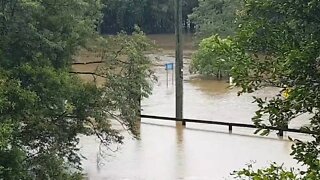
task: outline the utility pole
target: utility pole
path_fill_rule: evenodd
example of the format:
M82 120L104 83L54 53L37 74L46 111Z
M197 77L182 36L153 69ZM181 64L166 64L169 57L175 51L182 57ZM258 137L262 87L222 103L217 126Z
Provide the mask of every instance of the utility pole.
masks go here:
M182 38L182 0L175 0L175 28L176 44L175 61L176 67L175 65L176 79L176 118L181 120L182 119L183 119L183 59ZM182 124L182 125L186 125L186 124L183 120Z

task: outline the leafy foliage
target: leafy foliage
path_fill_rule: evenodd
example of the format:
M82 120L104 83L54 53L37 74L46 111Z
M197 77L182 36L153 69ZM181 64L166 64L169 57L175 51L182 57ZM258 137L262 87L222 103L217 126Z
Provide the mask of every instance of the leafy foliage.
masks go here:
M194 8L193 12L189 16L190 20L196 25L196 36L200 39L206 38L211 36L217 34L222 37L225 37L234 35L236 28L238 24L237 20L236 15L241 6L240 0L199 0L199 6Z
M270 125L278 127L282 129L286 129L292 120L302 115L306 115L310 119L305 119L306 127L302 127L303 131L311 132L315 133L310 141L293 140L292 153L293 158L306 167L306 170L298 171L299 175L292 176L294 172L283 170L281 166L272 165L270 168L256 171L248 170L239 171L240 175L249 179L271 179L284 176L284 179L320 179L319 152L320 139L319 92L319 61L320 33L319 12L320 2L316 0L286 0L282 1L272 0L246 0L244 6L240 13L241 23L238 31L232 42L234 46L227 51L219 46L213 46L211 51L216 51L217 48L226 53L225 56L232 57L231 66L231 74L236 84L242 87L241 93L248 92L252 92L265 86L276 86L280 88L279 94L270 99L254 98L259 108L252 120L262 130L265 125ZM289 95L285 98L280 95L285 90L290 89ZM264 135L268 134L267 130L262 132Z
M282 167L284 166L278 166L276 163L272 163L269 168L263 169L254 170L252 165L248 165L248 167L241 170L242 171L235 172L235 179L244 180L248 179L259 180L297 180L299 177L293 169L292 169L289 171L286 170Z
M264 54L264 58L257 56L246 56L241 63L235 64L234 68L235 82L243 87L243 92L251 91L270 84L282 88L278 96L268 100L266 99L256 98L259 108L253 120L256 125L264 127L266 117L269 124L285 129L291 120L301 115L306 114L310 117L309 122L307 127L302 127L302 130L316 132L311 141L307 142L296 140L294 142L291 155L299 162L307 167L307 171L301 171L302 177L297 179L320 179L319 152L318 148L319 146L319 97L317 92L319 91L319 48L320 44L319 23L318 19L319 15L318 9L320 5L318 1L298 1L288 0L279 2L274 0L261 1L247 0L242 18L243 22L235 41L243 52L257 53ZM288 98L284 98L280 95L282 91L287 89L290 86L290 92Z
M139 110L137 101L141 97L146 97L151 91L150 81L146 79L151 74L147 71L150 62L143 55L143 51L149 47L144 35L140 32L131 37L122 34L112 40L94 39L98 42L104 42L105 46L100 45L99 50L103 52L102 61L106 63L99 73L92 73L106 78L106 83L102 86L98 86L94 83L85 83L75 75L70 73L74 55L80 48L86 45L89 39L97 38L96 29L101 17L101 1L81 0L0 0L0 129L0 179L81 179L81 160L78 147L79 135L96 135L104 145L108 146L112 143L121 143L123 138L112 125L115 118L126 127L136 134L133 127ZM126 50L117 53L119 49L109 47L112 42ZM117 67L122 69L121 73L111 68Z
M103 22L101 26L101 32L106 34L111 33L113 34L118 32L123 31L130 33L134 31L134 26L137 25L142 28L143 31L149 33L170 33L174 32L174 0L108 0L104 1L104 5L105 3ZM189 18L188 20L188 16L192 11L192 9L198 5L198 0L187 0L183 2L183 23L186 29L190 28L192 31L193 25Z
M195 73L198 73L203 74L208 76L215 75L219 76L217 75L224 73L224 74L228 74L231 68L230 64L233 58L232 56L229 56L229 54L234 54L229 51L233 51L232 47L233 45L231 40L229 39L221 39L216 35L202 40L197 51L194 56L191 65L191 71Z
M152 81L156 79L151 69L151 60L144 55L145 51L150 50L151 46L148 39L146 37L137 27L136 30L130 37L122 33L115 36L100 39L99 43L96 50L101 56L104 64L96 69L95 75L100 76L105 78L105 83L102 88L103 92L104 105L112 108L107 111L110 116L117 119L121 124L128 128L135 135L137 135L136 128L136 124L137 118L140 114L140 102L141 98L148 97L152 90Z

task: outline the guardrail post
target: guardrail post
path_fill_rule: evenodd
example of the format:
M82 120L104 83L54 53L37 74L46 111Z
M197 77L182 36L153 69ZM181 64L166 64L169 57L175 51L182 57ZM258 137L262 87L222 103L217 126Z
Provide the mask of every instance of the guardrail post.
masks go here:
M233 125L229 124L229 133L232 133L232 126Z
M279 135L281 137L285 136L284 135L284 134L283 130L279 130L278 136Z
M287 123L284 127L285 128L281 128L279 131L278 135L281 137L285 136L284 135L284 130L288 130L289 127Z

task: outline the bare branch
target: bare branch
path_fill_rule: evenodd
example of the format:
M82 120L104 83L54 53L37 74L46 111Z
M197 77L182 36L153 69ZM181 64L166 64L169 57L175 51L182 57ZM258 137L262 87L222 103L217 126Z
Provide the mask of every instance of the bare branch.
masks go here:
M83 62L75 62L71 64L73 65L82 65L95 64L101 64L105 62L101 60L102 61L97 61Z
M106 76L92 72L85 72L73 71L68 72L72 74L88 75L98 76L104 78L108 78Z

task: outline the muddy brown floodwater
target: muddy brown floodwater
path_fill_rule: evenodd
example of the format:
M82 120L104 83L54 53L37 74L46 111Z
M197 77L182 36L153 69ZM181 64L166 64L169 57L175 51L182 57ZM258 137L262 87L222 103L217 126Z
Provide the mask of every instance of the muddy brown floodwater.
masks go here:
M82 162L89 179L96 180L104 179L113 180L209 180L232 179L230 173L243 167L247 164L255 161L255 167L264 167L272 162L283 163L285 167L301 167L289 156L291 143L286 138L280 139L273 133L267 137L261 137L253 134L253 129L235 128L232 134L228 134L228 128L219 126L188 123L186 129L173 122L167 122L151 119L142 119L140 130L141 134L139 140L134 139L124 131L125 143L119 147L118 151L112 152L105 149L104 157L99 154L99 142L93 137L81 137L82 155L88 158ZM251 96L270 97L278 93L276 88L265 88L254 93L237 96L238 89L230 88L227 83L223 81L205 80L190 76L185 65L184 94L184 118L215 120L229 122L251 123L251 118L257 108ZM166 78L166 72L162 66L155 67L155 73L160 79L154 86L153 94L142 102L143 114L175 117L175 92L171 80L171 72L169 72L169 82L167 87ZM169 44L167 50L172 48L173 35L154 35L150 37L163 44ZM158 55L150 55L151 58L158 57L159 63L174 62L174 58L170 54L166 55L162 53ZM289 127L298 127L302 125L301 120L296 120ZM286 134L294 137L307 138L307 136L294 134Z

